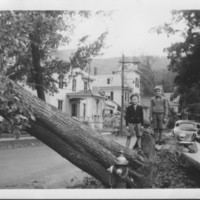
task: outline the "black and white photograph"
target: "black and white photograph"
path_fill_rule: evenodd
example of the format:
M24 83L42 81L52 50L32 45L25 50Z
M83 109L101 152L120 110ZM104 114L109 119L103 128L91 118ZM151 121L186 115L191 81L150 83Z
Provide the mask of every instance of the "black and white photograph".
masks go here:
M24 0L1 0L0 5L0 198L14 199L19 198L57 198L94 199L177 198L200 198L200 10L200 1L196 0L101 0L38 0L34 1Z

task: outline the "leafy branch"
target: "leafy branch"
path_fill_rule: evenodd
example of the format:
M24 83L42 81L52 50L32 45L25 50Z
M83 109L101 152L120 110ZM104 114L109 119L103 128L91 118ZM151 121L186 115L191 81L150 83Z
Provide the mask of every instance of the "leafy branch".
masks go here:
M18 131L18 132L25 129L26 127L30 127L30 120L36 120L33 114L33 113L32 109L28 109L26 105L22 102L20 97L15 91L13 88L14 87L12 83L10 82L7 83L6 80L2 79L0 85L0 113L11 125L12 130L16 132Z

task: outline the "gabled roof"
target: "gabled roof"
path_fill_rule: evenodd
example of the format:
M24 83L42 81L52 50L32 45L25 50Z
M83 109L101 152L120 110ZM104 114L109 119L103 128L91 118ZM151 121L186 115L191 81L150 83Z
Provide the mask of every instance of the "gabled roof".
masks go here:
M67 97L71 98L69 99L75 98L79 98L92 97L105 99L107 98L103 96L96 91L94 90L89 91L91 90L82 90L77 92L71 93L67 93Z
M99 89L105 91L116 90L120 90L121 92L121 86L98 86ZM130 91L130 93L132 89L131 88L131 87L124 87L124 91Z
M121 106L116 102L110 99L107 99L105 102L106 105L111 105L109 106L115 105L117 108L117 110L121 110Z

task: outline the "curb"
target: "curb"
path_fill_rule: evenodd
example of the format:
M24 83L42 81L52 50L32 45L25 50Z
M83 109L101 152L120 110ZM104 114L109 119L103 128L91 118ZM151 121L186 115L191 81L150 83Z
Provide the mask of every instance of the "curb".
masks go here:
M0 138L0 142L12 141L16 141L27 140L31 140L36 139L37 141L37 138L30 136L32 137L22 137L18 139L12 138Z

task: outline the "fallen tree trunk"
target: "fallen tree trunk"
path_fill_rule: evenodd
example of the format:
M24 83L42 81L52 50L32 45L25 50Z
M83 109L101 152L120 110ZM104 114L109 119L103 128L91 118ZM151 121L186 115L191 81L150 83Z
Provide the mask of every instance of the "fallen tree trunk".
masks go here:
M129 162L129 172L134 181L132 181L127 177L125 181L132 187L151 187L153 183L153 176L155 160L154 142L151 136L147 131L142 138L142 146L144 155L140 155L137 151L128 149L114 142L103 137L98 133L94 132L90 127L72 118L67 114L62 112L56 108L46 103L30 93L23 88L4 76L0 74L0 87L1 91L6 91L8 85L11 84L13 92L19 97L27 109L32 111L36 120L30 120L31 127L27 129L28 133L36 137L78 167L99 180L107 187L112 187L115 183L115 177L106 169L115 163L120 151L123 150L125 155ZM0 114L6 117L6 112L0 110Z

